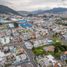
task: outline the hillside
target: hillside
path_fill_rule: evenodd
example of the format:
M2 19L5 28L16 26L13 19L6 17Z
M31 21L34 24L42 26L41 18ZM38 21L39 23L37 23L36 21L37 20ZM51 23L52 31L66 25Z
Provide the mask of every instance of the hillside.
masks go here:
M33 11L32 14L38 14L49 13L62 13L67 11L67 8L52 8L54 9L46 10L41 10Z
M9 14L20 15L18 12L6 6L0 5L0 13L3 14L4 13L5 14Z

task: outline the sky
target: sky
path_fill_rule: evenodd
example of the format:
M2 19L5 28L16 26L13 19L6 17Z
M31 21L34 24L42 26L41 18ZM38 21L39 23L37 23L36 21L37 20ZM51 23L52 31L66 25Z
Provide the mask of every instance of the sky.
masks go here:
M23 11L21 10L26 11L31 11L43 9L45 10L54 8L61 7L67 8L67 0L0 0L0 5L4 5L8 6L13 9L19 11Z

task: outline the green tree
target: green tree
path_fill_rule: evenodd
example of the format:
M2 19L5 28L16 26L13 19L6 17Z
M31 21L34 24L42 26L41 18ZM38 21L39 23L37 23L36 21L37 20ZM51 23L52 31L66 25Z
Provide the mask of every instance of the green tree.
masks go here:
M18 27L18 23L14 23L15 28Z

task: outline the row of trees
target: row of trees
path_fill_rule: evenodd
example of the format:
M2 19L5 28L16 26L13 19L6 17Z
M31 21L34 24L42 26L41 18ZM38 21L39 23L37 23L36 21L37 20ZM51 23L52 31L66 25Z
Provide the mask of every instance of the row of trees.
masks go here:
M66 45L62 45L62 41L57 37L57 35L53 37L53 41L52 46L53 44L55 48L54 51L54 55L56 58L60 58L61 54L65 51L67 51L67 46Z

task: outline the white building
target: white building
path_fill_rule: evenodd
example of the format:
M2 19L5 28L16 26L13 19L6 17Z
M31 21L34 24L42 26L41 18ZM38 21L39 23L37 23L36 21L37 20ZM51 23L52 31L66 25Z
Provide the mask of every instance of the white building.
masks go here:
M2 37L4 38L0 38L0 41L3 45L11 43L10 42L10 37Z
M33 45L29 42L25 42L25 45L27 49L32 49L33 47Z

